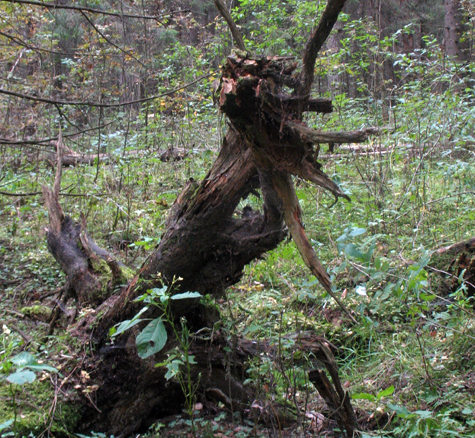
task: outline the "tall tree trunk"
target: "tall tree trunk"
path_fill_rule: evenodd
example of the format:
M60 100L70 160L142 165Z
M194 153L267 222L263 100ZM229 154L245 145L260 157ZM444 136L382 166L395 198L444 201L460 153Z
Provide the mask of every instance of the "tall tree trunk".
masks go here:
M461 62L469 60L468 42L463 42L462 40L464 31L466 30L463 21L463 8L460 0L444 0L445 17L444 22L444 31L445 49L447 56Z

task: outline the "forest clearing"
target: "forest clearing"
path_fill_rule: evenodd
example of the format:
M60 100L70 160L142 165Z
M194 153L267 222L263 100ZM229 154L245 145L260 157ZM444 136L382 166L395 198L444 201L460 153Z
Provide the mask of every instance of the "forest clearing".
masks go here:
M0 97L0 325L0 437L357 437L471 437L475 435L475 318L474 151L474 0L403 1L185 0L131 3L5 1L0 1L2 54Z

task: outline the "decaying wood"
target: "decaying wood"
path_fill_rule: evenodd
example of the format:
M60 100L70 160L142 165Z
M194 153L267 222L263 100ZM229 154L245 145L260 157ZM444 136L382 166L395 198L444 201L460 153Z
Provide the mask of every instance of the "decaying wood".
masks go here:
M84 220L79 224L75 224L70 217L65 216L58 200L59 196L62 174L62 157L63 147L60 133L57 146L57 165L55 178L52 190L43 184L42 189L43 195L49 216L50 227L46 229L48 248L50 252L61 266L67 277L67 282L63 299L63 305L71 297L76 299L80 307L87 304L98 305L107 298L108 294L119 280L125 282L125 275L112 255L98 246L87 234ZM92 258L97 261L103 259L111 271L113 281L107 285L102 283L103 271L94 268L94 263L90 263ZM58 317L55 312L52 322Z
M441 255L446 255L455 256L465 251L470 252L475 252L475 237L466 241L456 243L449 246L443 247L436 250L434 254Z
M51 190L45 185L42 186L43 197L48 210L51 229L53 233L59 234L61 230L61 225L64 219L64 214L58 200L62 175L62 164L63 148L61 134L61 130L57 142L57 165L55 178L53 186Z
M295 96L283 96L275 95L269 92L265 97L270 104L276 107L281 107L285 113L294 113L300 110L303 112L308 112L329 113L333 112L333 107L331 99L313 98L305 99Z
M153 357L143 360L138 357L135 342L138 326L118 337L112 345L108 329L123 320L133 317L141 306L135 298L152 288L174 283L173 293L197 291L204 295L221 296L227 288L240 280L245 266L277 246L286 236L286 224L309 269L344 309L341 301L333 293L328 275L316 255L304 231L299 204L291 178L297 175L328 190L337 198L347 196L323 171L318 159L318 142L364 141L372 131L366 130L343 133L324 133L311 129L302 122L302 111L331 111L331 102L309 98L316 53L328 34L345 1L330 0L321 23L309 41L304 58L304 72L299 76L293 59L278 57L249 58L244 52L229 57L224 65L218 91L220 110L228 117L229 127L218 157L202 182L190 180L171 208L160 243L135 275L115 294L114 289L124 277L120 264L98 247L87 233L85 220L77 224L69 216L60 215L55 207L59 189L46 201L52 224L47 234L48 248L67 275L67 288L81 305L90 304L95 308L69 329L77 340L90 346L90 351L83 359L82 368L90 377L88 381L76 383L82 402L82 425L84 429L124 435L147 427L160 416L179 411L182 399L178 383L164 381L165 369L153 365L164 360L168 351L177 345L171 336L166 347ZM198 363L192 370L193 378L200 383L200 393L218 399L234 409L245 409L253 398L252 389L242 385L246 359L253 353L247 340L237 340L230 346L225 333L213 333L214 324L220 316L195 300L178 300L172 312L177 317L185 317L191 330L209 329L212 334L206 341L197 338L192 348ZM334 385L319 372L313 378L341 427L352 433L355 425L354 416L348 397L341 387L335 362L326 344L310 342L306 346L315 345ZM259 190L263 206L258 211L246 205L241 213L237 211L238 205ZM145 317L154 319L161 314L159 309L150 308ZM97 269L98 262L107 269L107 280ZM286 86L295 91L288 95Z
M461 285L462 280L466 288L466 292L468 296L475 296L475 237L466 241L460 242L437 249L432 256L429 268L433 269L445 278L447 292L455 292Z
M279 174L275 172L273 175L273 184L283 203L284 219L292 237L306 265L319 281L328 293L340 306L354 323L357 323L354 318L335 294L332 289L330 279L325 269L317 257L315 252L306 235L302 224L300 203L295 193L292 182L288 174Z
M333 292L328 275L319 261L305 234L301 221L301 213L297 197L290 178L292 174L317 184L333 193L337 197L348 198L333 181L321 171L321 165L317 162L318 152L313 148L313 143L335 141L340 143L349 142L363 142L375 130L369 129L358 131L338 133L320 133L306 126L298 119L294 119L281 108L269 106L267 90L272 89L274 95L283 95L282 84L286 81L285 73L281 73L281 82L276 82L274 71L286 72L290 75L293 70L286 67L286 60L279 58L265 58L254 60L235 56L229 58L224 70L220 95L221 109L228 117L235 129L244 132L249 147L252 151L252 158L259 172L261 183L261 190L266 200L266 192L270 189L275 190L280 204L277 208L281 213L305 262L330 295L332 295L355 323L354 319ZM271 180L263 184L265 177ZM273 196L267 193L269 199Z
M360 143L366 141L370 135L374 135L378 130L375 128L368 128L360 130L341 132L320 132L295 122L288 122L288 128L295 131L294 135L298 135L302 140L317 144L320 143L328 143L332 142L337 143Z
M336 419L338 423L344 427L347 437L353 437L357 428L357 421L356 416L352 407L349 394L343 388L339 376L337 364L326 340L319 340L320 354L320 360L324 365L330 375L332 383L328 378L322 369L316 368L309 371L309 379L315 386L328 405L332 412L331 416Z

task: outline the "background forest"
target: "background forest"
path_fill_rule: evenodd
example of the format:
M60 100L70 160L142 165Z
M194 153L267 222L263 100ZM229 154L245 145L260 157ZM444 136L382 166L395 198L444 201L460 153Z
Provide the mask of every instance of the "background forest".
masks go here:
M321 146L319 158L325 171L351 199L336 202L325 191L295 179L307 234L333 282L334 291L358 322L354 325L308 271L291 238L247 268L243 280L217 302L223 316L222 327L232 339L243 336L272 344L277 354L259 356L250 363L246 383L255 387L265 402L251 406L244 418L221 403L207 404L191 383L184 387L187 413L157 421L139 436L341 436L336 422L305 374L311 360L294 349L298 339L293 334L312 330L333 344L344 388L349 390L363 436L416 437L475 437L475 320L473 296L475 291L474 226L475 173L474 46L475 2L471 0L349 0L317 61L313 96L331 99L335 110L329 114L304 114L307 125L318 130L331 131L379 128L367 143ZM169 211L188 180L202 181L216 157L228 125L216 105L214 91L223 63L235 48L228 28L211 0L126 1L60 0L54 3L0 0L0 404L0 436L59 436L104 437L100 430L75 435L76 412L67 405L69 394L61 389L79 356L71 349L66 320L75 310L67 307L54 332L50 332L51 307L61 305L57 295L65 275L48 251L45 236L48 216L40 186L53 184L59 135L64 146L61 206L76 220L82 213L95 240L135 272L160 240ZM252 56L301 57L306 40L327 2L299 0L227 0L228 7ZM271 419L276 405L289 411L293 420L284 425ZM240 208L262 204L256 192ZM176 368L170 379L187 379L186 369ZM83 375L92 404L96 389Z

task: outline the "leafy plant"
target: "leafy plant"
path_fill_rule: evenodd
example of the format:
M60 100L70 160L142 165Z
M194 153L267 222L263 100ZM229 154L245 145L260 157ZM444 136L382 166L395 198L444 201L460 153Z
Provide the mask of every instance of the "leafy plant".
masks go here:
M185 317L180 319L180 329L176 328L174 318L170 306L171 302L186 299L197 299L202 297L198 292L187 292L176 294L172 293L175 287L175 280L171 285L151 289L135 300L150 305L143 308L133 319L124 321L111 329L110 334L112 339L145 320L140 318L152 305L162 310L162 315L149 322L136 337L136 345L139 356L145 359L161 351L166 344L168 339L167 330L165 326L165 321L171 329L178 346L167 353L167 359L155 365L157 367L167 367L167 372L165 376L166 380L177 379L185 398L185 408L191 420L193 433L195 433L194 420L194 411L195 397L199 382L193 382L191 366L196 363L190 352L192 337L187 326Z
M0 382L4 381L8 383L14 411L14 418L5 422L0 425L0 431L11 426L15 429L17 422L17 417L18 413L17 404L15 398L17 389L15 387L33 383L36 379L36 372L46 371L56 373L58 372L56 368L39 362L34 355L26 351L20 353L12 357L5 357L9 353L9 349L4 349L1 358L1 369Z

